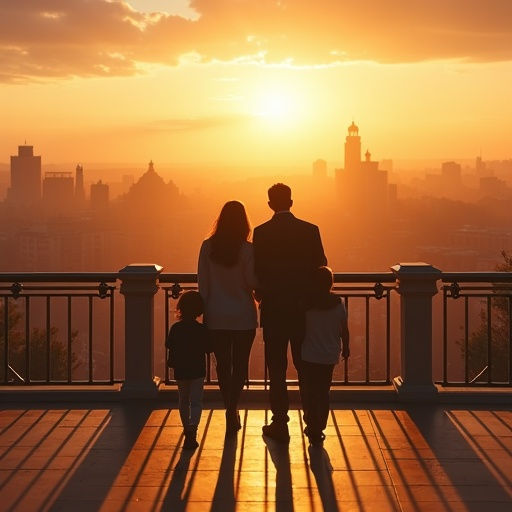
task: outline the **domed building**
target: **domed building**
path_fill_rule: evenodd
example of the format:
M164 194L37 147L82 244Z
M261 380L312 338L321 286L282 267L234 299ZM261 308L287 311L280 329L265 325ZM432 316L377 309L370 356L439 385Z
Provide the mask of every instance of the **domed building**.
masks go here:
M148 169L137 182L133 184L124 199L125 204L129 207L129 214L133 214L142 217L153 217L156 215L163 215L173 207L175 207L183 201L178 188L172 181L165 183L164 179L155 171L153 161L149 161Z

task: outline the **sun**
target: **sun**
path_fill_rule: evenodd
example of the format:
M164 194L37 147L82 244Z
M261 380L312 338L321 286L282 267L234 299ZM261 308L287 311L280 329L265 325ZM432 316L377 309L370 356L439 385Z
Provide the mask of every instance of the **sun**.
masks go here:
M259 105L255 114L263 117L277 119L284 119L293 114L293 102L290 96L283 92L267 92L266 94L262 94L258 101Z
M295 123L300 115L300 109L296 95L292 89L276 88L269 88L262 90L255 91L252 113L251 114L266 124L280 126Z

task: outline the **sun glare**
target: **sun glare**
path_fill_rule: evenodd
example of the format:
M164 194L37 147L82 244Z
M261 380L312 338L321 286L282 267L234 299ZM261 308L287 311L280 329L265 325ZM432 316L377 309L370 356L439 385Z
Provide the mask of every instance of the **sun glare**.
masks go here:
M280 125L294 122L300 114L297 100L292 91L275 89L274 91L269 89L260 91L255 95L253 115L266 123Z

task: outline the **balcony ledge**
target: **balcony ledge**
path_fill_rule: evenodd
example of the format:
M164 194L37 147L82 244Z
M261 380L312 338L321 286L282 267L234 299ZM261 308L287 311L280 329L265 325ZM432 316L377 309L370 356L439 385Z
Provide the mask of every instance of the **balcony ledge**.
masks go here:
M336 386L331 389L331 402L338 407L342 404L367 403L414 403L418 402L436 404L510 404L512 400L512 388L464 387L435 385L437 391L420 397L417 393L408 393L402 397L393 385L365 386L350 385L348 386ZM147 397L123 391L121 383L101 385L82 385L58 386L54 385L24 386L0 386L0 402L92 402L127 401L141 399L153 399L160 401L178 402L178 392L176 387L172 385L160 384L157 392ZM251 385L250 389L244 390L240 406L257 409L268 407L268 390L263 386ZM219 389L216 385L206 385L204 395L204 403L221 407L222 400ZM292 408L297 408L300 402L298 388L292 385L288 389Z

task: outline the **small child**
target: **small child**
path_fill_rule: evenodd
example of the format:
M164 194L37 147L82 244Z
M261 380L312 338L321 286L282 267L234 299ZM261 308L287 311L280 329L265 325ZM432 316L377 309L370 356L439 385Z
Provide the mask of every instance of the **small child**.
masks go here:
M350 355L349 342L349 333L346 308L340 298L332 292L333 280L333 272L329 267L324 266L317 268L313 276L311 296L306 303L306 321L305 336L301 351L301 378L303 386L304 400L304 418L306 425L304 432L308 437L311 446L322 446L325 436L323 431L326 427L330 408L330 390L334 367L339 361L340 351L343 359L348 359Z
M187 291L180 296L176 306L178 321L171 326L165 344L168 351L168 366L174 369L174 376L176 380L179 394L179 411L184 430L184 439L183 449L196 449L199 445L196 439L198 426L202 412L202 400L204 384L204 380L206 373L206 361L205 354L211 352L209 334L208 329L203 324L198 322L197 318L203 314L203 301L198 291Z

